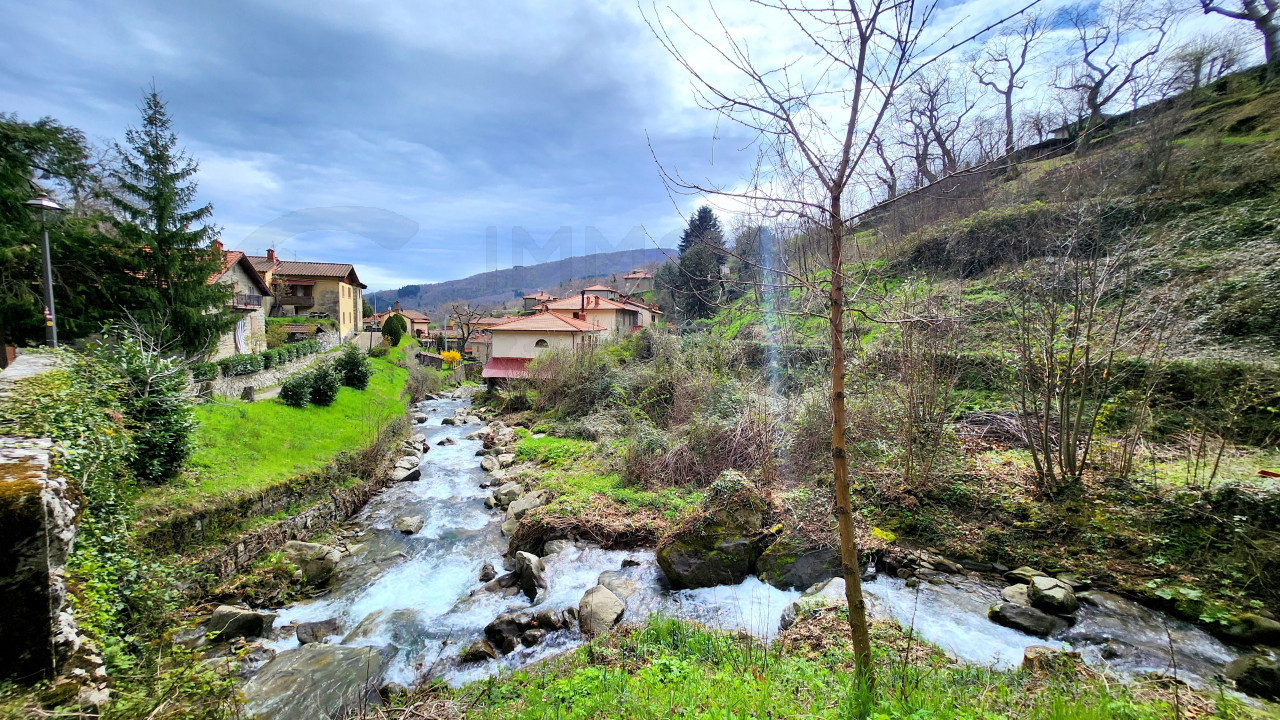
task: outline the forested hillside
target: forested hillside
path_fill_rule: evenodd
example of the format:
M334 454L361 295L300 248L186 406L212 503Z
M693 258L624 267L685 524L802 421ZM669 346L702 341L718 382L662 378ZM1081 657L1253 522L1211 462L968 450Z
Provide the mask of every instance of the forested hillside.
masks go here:
M475 306L501 307L507 304L518 306L522 295L542 290L552 293L563 284L581 281L586 285L613 282L613 276L624 274L636 267L664 262L671 251L649 248L578 256L528 266L490 271L461 279L429 284L405 286L396 290L383 291L365 296L372 302L376 299L379 310L398 300L405 309L426 310L433 318L442 315L441 310L451 302L465 302Z

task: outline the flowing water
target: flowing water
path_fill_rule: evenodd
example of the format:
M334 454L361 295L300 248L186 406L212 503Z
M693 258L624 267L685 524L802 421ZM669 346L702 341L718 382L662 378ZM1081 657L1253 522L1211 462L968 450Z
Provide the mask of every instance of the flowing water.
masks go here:
M506 542L498 529L504 514L484 507L486 476L475 454L481 443L464 438L480 426L444 426L439 423L467 401L443 400L427 403L429 420L415 429L426 435L432 447L422 460L420 481L396 484L373 499L352 521L360 529L339 569L339 579L325 595L281 609L277 626L337 617L345 634L328 642L382 648L389 659L385 680L410 685L425 676L438 676L456 685L558 653L583 642L576 630L554 631L538 644L483 663L459 664L458 653L483 635L483 628L500 613L532 607L524 597L472 592L481 584L477 578L486 561L501 569ZM1028 645L1072 646L1092 664L1130 673L1167 670L1169 639L1173 637L1180 677L1205 682L1236 654L1196 628L1119 599L1104 597L1101 605L1083 604L1078 621L1063 637L1047 641L996 625L987 619L988 606L999 601L999 588L968 577L950 576L938 585L923 583L913 589L897 578L881 577L865 586L873 615L894 618L963 661L1002 667L1016 666ZM777 632L781 613L801 593L779 590L750 577L739 585L680 591L667 588L650 550L614 551L582 546L545 558L548 587L537 608L573 608L604 570L617 571L634 583L624 619L636 622L654 613L696 620L713 627L746 630L765 639ZM391 529L396 517L419 514L424 522L421 532L409 536ZM278 652L298 646L292 632L271 643ZM435 445L445 437L455 438L456 445Z

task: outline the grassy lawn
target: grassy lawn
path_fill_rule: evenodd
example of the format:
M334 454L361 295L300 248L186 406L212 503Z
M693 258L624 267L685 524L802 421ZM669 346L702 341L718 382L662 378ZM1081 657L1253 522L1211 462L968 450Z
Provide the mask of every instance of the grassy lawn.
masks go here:
M401 395L408 372L385 359L370 360L376 372L364 392L343 387L332 406L289 407L277 399L248 403L232 399L208 403L196 408L196 446L185 481L144 493L137 503L142 515L190 505L203 498L256 489L327 464L338 452L365 445L386 421L405 413L405 402ZM407 346L392 350L397 357Z
M856 681L843 618L832 613L797 626L770 648L744 638L672 620L652 618L641 628L604 637L574 652L534 666L456 690L454 701L469 707L468 718L654 718L845 718L860 717L881 720L1005 719L1009 718L1154 720L1174 716L1172 693L1160 687L1129 688L1069 669L1048 677L1019 671L1003 672L951 663L938 649L912 641L895 626L873 626L878 685L872 690ZM1183 689L1179 700L1185 713L1190 703L1200 715L1211 706ZM1237 710L1233 703L1222 703L1221 710Z

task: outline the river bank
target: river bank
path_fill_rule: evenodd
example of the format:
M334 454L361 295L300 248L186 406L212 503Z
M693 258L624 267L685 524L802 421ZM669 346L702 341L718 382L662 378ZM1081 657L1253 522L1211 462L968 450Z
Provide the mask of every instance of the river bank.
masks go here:
M418 464L419 480L398 483L371 499L331 541L341 551L329 586L320 596L277 609L265 641L238 644L242 662L233 672L250 677L242 692L250 715L281 720L368 709L371 704L418 702L435 679L448 683L451 696L465 696L488 677L510 684L530 667L558 668L580 656L574 649L588 641L577 615L589 591L603 585L624 604L619 621L632 627L683 621L757 644L767 656L775 639L788 648L843 611L823 593L800 602L800 589L782 590L751 576L736 584L674 590L650 548L609 548L572 536L541 543L541 584L529 598L491 579L500 568L513 569L512 540L502 532L509 513L485 505L497 489L531 471L511 458L488 474L478 466L486 451L477 418L468 419L467 400L431 400L417 407L416 428L430 448ZM947 667L1016 672L1029 648L1077 651L1080 672L1145 684L1151 676L1170 676L1212 693L1217 671L1238 654L1199 629L1115 597L1086 603L1069 633L1046 640L991 623L987 608L1000 601L1001 586L976 574L939 575L928 582L881 574L866 584L873 618L884 628L908 627ZM525 514L533 524L541 513L536 508ZM618 631L627 638L646 629ZM606 637L588 646L619 642ZM823 632L842 633L838 624Z

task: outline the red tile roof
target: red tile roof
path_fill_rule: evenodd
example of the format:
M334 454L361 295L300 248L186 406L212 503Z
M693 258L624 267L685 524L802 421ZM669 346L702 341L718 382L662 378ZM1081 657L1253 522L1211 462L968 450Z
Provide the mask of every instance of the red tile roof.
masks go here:
M647 272L639 270L633 270L622 277L625 279L644 279L651 278L654 276Z
M597 284L589 287L585 288L586 291L595 291L602 290L613 291L613 288Z
M530 362L530 358L502 357L496 357L489 360L484 367L481 374L483 378L525 378L530 377L526 366Z
M296 276L346 279L352 284L365 287L359 280L355 272L354 266L348 263L337 263L294 261L282 261L277 258L273 266L269 258L262 256L249 256L256 269L261 264L264 270L270 269L278 276Z
M570 297L545 303L541 306L551 310L572 310L587 309L611 309L634 310L622 303L598 296L588 295L586 296Z
M235 265L240 262L245 269L246 273L257 286L264 296L272 297L273 294L253 264L243 252L224 250L221 269L211 275L207 282L209 284L215 283Z
M605 330L602 326L550 312L544 312L533 315L515 318L488 328L489 332L506 331L553 332L593 332Z
M537 291L537 292L523 296L525 298L529 299L552 300L557 298L542 291Z

